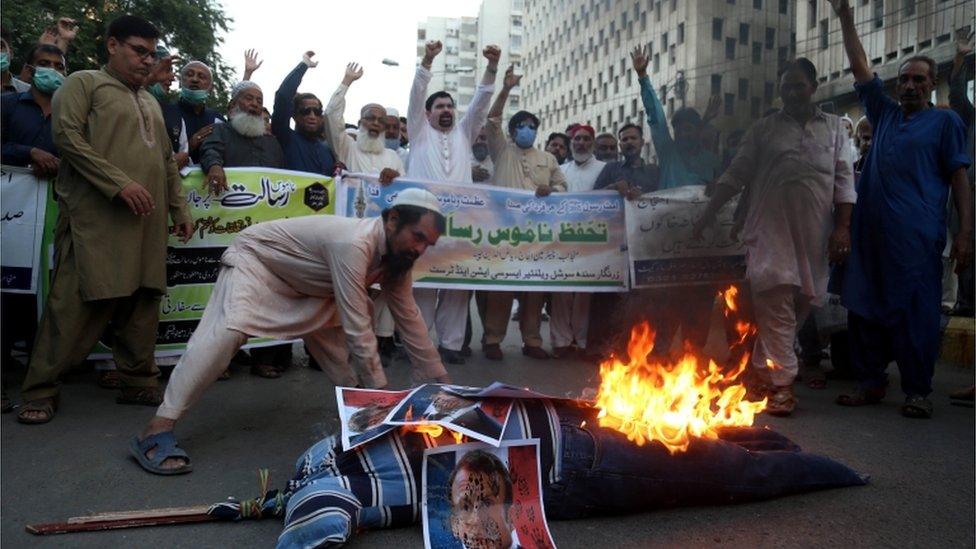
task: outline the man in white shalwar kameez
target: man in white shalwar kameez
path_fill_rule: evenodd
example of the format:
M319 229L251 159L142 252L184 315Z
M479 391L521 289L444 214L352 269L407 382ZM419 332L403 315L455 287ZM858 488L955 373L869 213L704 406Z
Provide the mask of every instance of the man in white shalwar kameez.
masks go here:
M270 221L251 226L240 233L221 258L222 267L205 311L169 381L162 404L140 437L132 440L130 451L147 471L160 474L189 473L189 458L177 445L173 433L174 425L226 368L232 356L251 336L284 340L300 338L336 386L386 387L387 382L378 354L368 289L379 282L412 363L414 383L450 381L414 301L410 271L413 262L444 233L445 221L435 196L424 189L410 189L400 193L393 205L378 218L360 219L318 215Z
M416 74L410 93L407 122L410 147L407 175L412 178L441 182L472 183L472 177L470 160L471 146L486 120L501 50L495 46L488 46L482 51L488 62L484 77L476 90L465 114L455 126L455 106L453 98L445 92L440 91L427 96L427 88L432 76L431 64L443 47L440 41L426 43L424 56ZM414 295L429 328L435 324L439 340L439 349L447 362L458 365L464 362L460 353L463 343L470 297L468 290L448 290L416 289Z

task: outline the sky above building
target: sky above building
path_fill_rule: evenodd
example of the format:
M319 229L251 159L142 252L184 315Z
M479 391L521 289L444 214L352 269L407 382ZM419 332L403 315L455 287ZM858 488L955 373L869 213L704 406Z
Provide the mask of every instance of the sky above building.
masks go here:
M262 88L267 106L272 107L274 93L284 77L300 62L305 51L315 51L319 65L307 72L299 91L315 93L326 104L343 77L347 63L356 62L364 66L364 77L355 83L347 95L346 122L356 124L359 110L366 103L374 102L398 109L402 116L406 114L409 92L416 66L416 40L418 23L429 17L477 16L481 0L365 0L343 1L282 0L270 1L242 0L222 0L226 14L234 20L220 51L225 61L235 68L235 81L242 77L244 68L244 50L255 48L264 62L253 78ZM395 60L400 66L393 67L382 64L384 58Z

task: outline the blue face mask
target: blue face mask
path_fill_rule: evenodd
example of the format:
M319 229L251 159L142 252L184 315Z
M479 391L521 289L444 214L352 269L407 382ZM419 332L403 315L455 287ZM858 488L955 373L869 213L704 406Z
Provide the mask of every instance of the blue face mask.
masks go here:
M0 53L0 72L5 72L9 69L10 65L10 57L8 53L4 52L5 53Z
M192 104L201 104L205 102L208 96L209 92L208 90L195 90L187 88L181 88L180 93L182 99Z
M35 67L32 81L34 86L41 92L45 94L53 94L62 84L65 77L59 72L53 69L45 67Z
M161 101L165 99L166 92L162 87L160 83L156 83L146 88L157 100Z
M398 150L400 145L400 140L398 136L393 138L385 138L385 146L386 148L394 151Z
M516 128L514 140L518 147L525 149L532 147L536 138L537 130L528 126L520 126Z

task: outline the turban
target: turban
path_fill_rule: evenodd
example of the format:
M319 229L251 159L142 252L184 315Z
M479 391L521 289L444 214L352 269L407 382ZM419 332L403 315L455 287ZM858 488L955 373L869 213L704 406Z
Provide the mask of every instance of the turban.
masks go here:
M575 134L584 131L588 133L593 137L595 137L595 131L593 127L588 125L579 125L572 131L572 135L575 136Z

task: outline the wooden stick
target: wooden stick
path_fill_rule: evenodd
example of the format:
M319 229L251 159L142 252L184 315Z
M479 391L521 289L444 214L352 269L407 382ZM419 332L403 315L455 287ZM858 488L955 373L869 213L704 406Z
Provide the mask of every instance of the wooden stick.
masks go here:
M100 513L88 516L68 518L67 522L27 525L26 530L30 533L37 535L46 535L90 531L97 531L148 526L156 526L215 521L221 519L207 514L210 505L203 505L191 507L151 509L139 511L128 511Z

